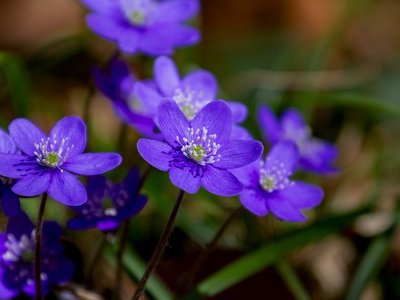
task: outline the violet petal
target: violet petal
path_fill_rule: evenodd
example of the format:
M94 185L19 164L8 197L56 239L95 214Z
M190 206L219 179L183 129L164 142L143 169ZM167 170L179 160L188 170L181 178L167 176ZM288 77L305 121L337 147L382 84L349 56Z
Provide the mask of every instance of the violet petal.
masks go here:
M85 188L75 175L65 171L62 172L58 170L59 171L54 172L53 179L49 187L48 192L50 197L59 202L65 205L72 206L77 206L81 205L87 201L87 194Z
M201 182L205 189L211 193L221 196L226 196L226 197L238 195L243 189L243 185L239 181L233 174L228 171L219 169L212 166L208 166L201 179Z
M122 162L122 158L119 154L115 153L84 153L67 160L62 166L62 168L76 174L89 176L101 174L109 171L117 167Z

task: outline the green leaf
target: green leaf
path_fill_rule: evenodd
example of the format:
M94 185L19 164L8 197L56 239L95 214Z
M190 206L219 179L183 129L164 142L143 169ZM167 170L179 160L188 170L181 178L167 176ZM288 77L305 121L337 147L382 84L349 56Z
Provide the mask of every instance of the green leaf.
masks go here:
M130 275L137 280L141 278L145 271L146 267L146 263L140 259L138 255L134 252L132 248L128 247L127 246L123 259L124 266ZM171 300L175 298L165 285L159 280L155 274L152 274L146 286L146 291L156 300ZM109 251L107 257L111 260L115 262L115 255ZM116 253L116 247L113 247L114 252Z
M386 233L379 236L374 239L369 247L362 260L350 285L349 291L347 295L346 299L351 300L355 300L360 299L362 293L370 281L375 277L386 260L387 256L388 256L392 234L393 234L393 228L390 228Z
M277 270L280 274L282 278L285 282L297 300L310 300L311 298L308 294L304 286L299 278L292 268L289 264L283 261L282 262L278 262L276 265Z
M306 228L302 228L277 239L244 256L224 267L200 283L197 288L203 295L212 296L219 293L276 262L281 260L286 256L298 249L303 247L308 244L317 242L329 235L339 231L347 225L351 223L354 219L370 210L370 205L360 210L320 221L318 221Z
M6 53L0 53L0 67L4 75L11 97L15 113L19 117L25 117L27 113L28 109L29 86L28 82L28 78L26 70L22 62L16 57L10 54Z

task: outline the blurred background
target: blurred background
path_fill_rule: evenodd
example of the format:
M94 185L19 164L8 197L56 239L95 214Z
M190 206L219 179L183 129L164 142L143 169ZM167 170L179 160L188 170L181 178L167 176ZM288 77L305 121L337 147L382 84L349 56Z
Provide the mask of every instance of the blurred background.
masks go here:
M246 0L203 0L201 16L194 22L202 29L203 39L199 46L179 50L175 57L182 73L201 67L214 73L219 80L221 98L245 102L250 112L246 126L257 139L262 138L255 119L256 108L260 103L268 104L278 113L288 106L297 107L304 113L316 136L336 143L340 151L339 174L322 178L308 175L302 177L323 186L326 194L322 206L306 213L311 220L303 224L282 223L271 216L259 219L245 210L232 222L217 247L208 258L196 279L197 290L184 299L400 299L400 241L398 200L400 195L400 35L400 0ZM114 51L114 46L89 32L85 25L85 8L76 0L1 0L0 8L0 126L5 128L14 117L28 117L47 131L61 116L73 114L83 116L88 111L90 140L89 148L97 151L116 150L121 136L125 146L123 166L110 176L121 179L130 166L138 165L143 173L146 167L137 152L135 142L139 136L130 128L126 135L121 135L121 126L108 101L99 93L91 94L91 71L94 65L105 63ZM173 299L173 294L186 295L185 283L190 275L191 267L228 215L239 206L238 198L218 198L203 191L199 194L186 196L177 226L156 277L149 287L149 298L154 299ZM125 259L124 290L127 296L132 293L137 279L151 255L178 190L169 184L167 174L152 170L143 190L151 197L145 211L131 221L129 247ZM101 236L101 232L89 231L79 233L65 230L68 253L79 266L74 282L79 286ZM114 246L111 242L96 270L95 293L78 289L81 299L106 299L114 274ZM47 219L56 219L63 224L73 213L52 200L47 212ZM152 77L152 61L138 57L128 58L141 77ZM24 199L22 204L33 213L39 201Z

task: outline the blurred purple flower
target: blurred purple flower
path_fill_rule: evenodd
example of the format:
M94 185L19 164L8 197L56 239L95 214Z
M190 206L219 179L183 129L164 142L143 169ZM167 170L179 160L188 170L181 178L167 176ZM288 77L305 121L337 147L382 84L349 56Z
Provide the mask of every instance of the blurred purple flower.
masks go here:
M175 64L170 58L162 56L156 59L154 66L154 80L149 80L137 82L135 76L130 71L128 66L125 62L118 58L112 59L106 72L96 67L93 72L93 79L96 86L106 97L110 99L117 114L121 120L131 126L146 137L158 139L162 139L157 127L153 120L159 105L167 99L172 99L177 103L189 121L193 119L196 114L207 104L216 99L218 85L214 76L209 72L202 70L198 70L190 73L181 79ZM232 130L232 138L251 138L251 135L243 128L235 124L243 122L247 116L247 109L245 105L237 102L226 102L232 111L234 126Z
M257 216L265 216L270 212L280 219L286 221L295 222L307 220L301 212L301 210L312 208L320 204L323 197L323 191L319 187L298 181L292 181L290 178L296 167L299 158L297 148L293 142L285 141L275 145L270 152L264 161L260 160L242 168L233 170L233 172L245 187L239 198L243 206Z
M0 296L4 299L11 298L23 293L32 297L35 295L34 272L34 258L35 236L34 226L27 216L23 212L9 219L6 233L0 234ZM60 241L61 237L61 228L56 222L46 221L43 226L41 271L42 287L44 294L47 294L51 285L64 283L71 279L74 271L74 266L72 262L63 256L64 251Z
M200 9L198 0L165 0L161 1L155 0L81 0L92 12L87 16L86 20L89 28L102 37L108 40L115 42L120 50L129 54L142 53L153 56L165 54L172 54L177 47L183 47L192 45L198 43L200 39L199 31L183 24L186 21L196 16Z
M104 71L99 68L95 68L93 71L93 80L96 86L112 103L115 111L119 118L145 136L153 138L159 138L160 136L156 126L153 120L154 111L152 112L146 107L146 103L142 103L134 94L134 87L136 80L135 76L131 73L127 64L122 60L118 58L115 58L110 61L107 70Z
M332 166L338 155L337 148L333 144L313 137L310 128L306 123L300 112L292 108L286 110L283 114L280 121L276 117L270 109L266 106L260 106L258 113L258 120L265 140L273 145L280 142L280 141L287 140L293 141L297 146L300 154L299 165L302 169L320 174L327 174L337 172L336 168Z
M46 192L54 199L66 205L74 206L83 204L87 199L87 194L84 187L74 174L83 175L97 175L113 169L121 163L121 155L114 153L82 153L86 146L86 127L84 123L79 117L69 116L58 121L51 131L48 137L38 128L27 119L17 119L12 122L9 127L10 136L22 153L0 153L0 175L5 177L19 179L12 187L12 191L19 195L31 197Z
M20 208L19 197L11 190L11 186L16 182L10 178L6 177L0 176L0 194L1 206L2 210L6 216L13 216L19 213L21 209ZM0 153L7 153L14 154L19 152L14 142L9 135L0 128Z
M121 183L113 183L104 176L97 176L89 177L87 182L88 200L84 205L73 208L80 214L78 216L70 220L67 225L71 229L79 230L93 228L97 228L102 231L106 232L116 230L123 221L138 213L143 209L147 202L147 197L138 194L139 184L139 172L137 168L133 168Z
M140 139L137 145L139 153L151 165L163 171L168 171L170 179L174 185L189 193L196 193L202 184L207 191L220 196L231 196L239 194L242 190L243 186L232 173L227 170L241 167L254 161L260 157L263 148L260 142L251 140L230 139L233 122L231 110L223 101L213 101L205 106L191 121L188 120L174 101L166 101L159 106L157 117L157 123L166 142L146 139Z

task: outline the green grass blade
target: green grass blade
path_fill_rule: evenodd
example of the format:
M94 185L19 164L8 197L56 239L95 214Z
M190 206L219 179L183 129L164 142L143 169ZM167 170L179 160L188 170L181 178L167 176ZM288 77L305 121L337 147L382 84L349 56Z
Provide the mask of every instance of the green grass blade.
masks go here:
M137 280L141 278L145 271L146 267L146 263L134 252L132 248L127 247L123 259L123 261L125 268L130 275ZM170 300L175 299L173 295L157 276L154 273L150 278L146 286L146 291L156 300ZM109 252L107 257L115 262L115 256L113 253ZM116 253L116 247L113 247L114 253Z
M200 283L197 288L200 293L207 296L213 296L267 267L281 260L292 252L308 244L316 242L324 238L329 235L339 231L347 225L351 223L354 219L370 210L371 208L367 207L360 210L343 215L330 218L322 221L316 222L307 228L298 230L269 243L254 251L244 256L224 267Z
M285 282L290 290L297 300L310 300L311 298L308 294L304 286L299 278L292 268L288 263L282 261L277 263L276 266L277 271L278 271L282 278Z
M364 256L360 264L350 285L349 291L346 298L348 300L356 300L360 299L362 293L370 281L375 277L386 260L389 252L391 238L393 230L389 230L386 234L376 237L372 242Z

